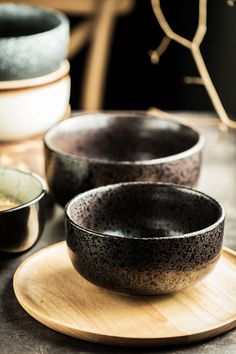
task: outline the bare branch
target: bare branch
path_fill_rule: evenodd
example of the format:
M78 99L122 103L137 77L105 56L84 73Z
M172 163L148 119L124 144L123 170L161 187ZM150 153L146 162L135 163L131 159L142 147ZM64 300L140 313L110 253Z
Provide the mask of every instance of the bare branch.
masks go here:
M185 76L183 80L185 84L191 84L200 85L204 85L204 83L201 77L195 77Z
M197 29L195 35L193 39L193 43L196 45L200 46L200 45L202 42L206 33L207 29L206 20L207 22L207 0L199 0L199 20Z
M194 37L192 41L189 40L179 35L172 30L167 21L164 15L160 4L160 0L151 0L152 5L154 13L161 27L169 39L173 40L186 47L191 51L193 58L200 75L200 78L191 78L187 77L187 83L194 83L203 84L219 117L223 124L231 128L236 128L236 121L231 120L228 116L225 110L218 94L214 86L208 71L200 50L200 46L207 30L207 24L206 26L207 16L207 0L199 0L199 15L198 26ZM236 0L228 0L228 4L231 6Z
M161 42L158 47L154 50L149 52L150 57L153 64L157 64L159 62L161 55L165 54L164 53L167 49L171 41L170 37L164 36Z
M183 116L167 112L157 107L151 107L148 109L148 113L158 118L175 120L181 123L188 125L193 124L197 126L216 126L221 127L222 125L221 121L217 118L213 117L209 118L202 117L196 114L192 113L190 118L190 116Z
M201 53L199 47L198 48L197 46L192 48L192 54L200 75L202 78L206 91L207 91L212 103L222 122L231 128L236 128L236 121L232 121L228 116L224 108L217 92L213 84L210 76L204 61Z
M162 11L160 3L160 0L151 0L154 13L160 25L167 37L190 49L192 44L189 40L179 35L172 30L167 21Z

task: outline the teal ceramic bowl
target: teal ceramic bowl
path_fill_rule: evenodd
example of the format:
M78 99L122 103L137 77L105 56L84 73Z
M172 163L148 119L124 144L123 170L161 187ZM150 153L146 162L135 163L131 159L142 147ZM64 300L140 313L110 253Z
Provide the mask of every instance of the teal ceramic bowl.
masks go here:
M62 61L66 58L69 41L69 22L65 15L57 11L19 4L3 3L0 6L0 81L25 79L42 76L55 71L59 66Z

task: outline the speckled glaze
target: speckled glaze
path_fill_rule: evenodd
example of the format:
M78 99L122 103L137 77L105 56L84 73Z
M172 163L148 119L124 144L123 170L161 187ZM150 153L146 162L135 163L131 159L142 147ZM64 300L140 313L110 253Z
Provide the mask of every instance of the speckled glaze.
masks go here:
M46 183L41 177L34 173L24 172L13 168L5 167L0 167L0 192L15 199L20 201L19 205L13 208L1 211L0 212L0 252L4 252L15 253L25 251L34 245L38 240L42 234L45 222L46 210L48 206L48 201L46 197Z
M191 286L203 278L212 270L219 258L222 247L224 224L224 212L220 204L205 194L188 188L169 184L145 183L126 183L101 187L84 193L76 197L69 202L65 210L67 243L70 257L75 268L84 278L100 286L120 292L139 295L154 295L175 292Z
M0 6L0 80L14 80L30 78L44 75L54 71L58 68L61 61L65 59L67 54L69 39L69 23L66 17L61 13L57 11L19 4L12 4L2 3Z
M141 181L158 182L168 182L190 186L194 186L198 180L201 164L201 153L203 145L203 138L193 129L172 121L158 119L143 112L119 112L115 113L105 113L83 114L54 126L46 135L44 140L45 148L46 175L50 189L56 201L63 206L77 194L93 188L119 182Z

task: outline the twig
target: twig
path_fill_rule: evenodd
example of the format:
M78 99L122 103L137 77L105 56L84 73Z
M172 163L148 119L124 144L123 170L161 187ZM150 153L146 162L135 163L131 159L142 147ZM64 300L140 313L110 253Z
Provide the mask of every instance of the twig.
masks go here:
M207 30L207 23L206 25L207 19L207 0L199 0L199 17L198 26L194 37L192 42L196 45L199 46L200 46L203 40Z
M201 77L197 77L185 76L183 80L185 84L192 84L199 85L203 85L204 83Z
M162 110L160 108L154 107L150 107L147 112L157 117L164 119L171 119L187 125L190 125L190 121L189 117L185 117L180 115L173 114ZM195 116L191 114L191 125L204 126L217 126L220 128L221 124L222 125L221 121L217 118L211 117L213 118L207 118L199 117L199 115Z
M160 4L160 0L151 0L153 10L161 28L162 28L166 36L171 40L173 40L189 49L190 50L202 81L214 107L222 123L228 127L232 128L236 128L236 122L230 119L227 114L225 110L218 94L214 86L208 71L200 50L200 46L203 40L207 30L206 20L207 22L207 0L199 0L199 19L197 29L193 38L191 41L179 35L172 30L165 17Z
M151 0L153 10L160 25L167 37L190 49L192 44L192 42L185 38L179 35L172 30L167 21L162 11L160 3L160 0Z
M164 53L167 49L171 41L170 37L164 36L159 46L154 50L149 52L150 57L153 64L157 64L159 62L160 58Z

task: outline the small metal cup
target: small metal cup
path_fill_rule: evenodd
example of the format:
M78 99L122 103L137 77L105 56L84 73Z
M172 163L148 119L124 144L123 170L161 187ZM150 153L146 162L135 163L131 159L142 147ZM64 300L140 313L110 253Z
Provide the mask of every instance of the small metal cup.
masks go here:
M19 205L10 209L0 211L0 251L13 253L25 251L34 245L41 235L45 224L45 217L47 185L43 179L35 173L25 172L15 169L7 167L0 167L0 192L8 196L10 196L20 201Z

